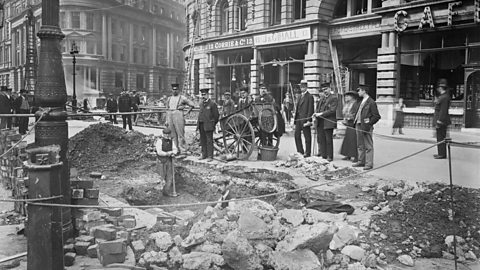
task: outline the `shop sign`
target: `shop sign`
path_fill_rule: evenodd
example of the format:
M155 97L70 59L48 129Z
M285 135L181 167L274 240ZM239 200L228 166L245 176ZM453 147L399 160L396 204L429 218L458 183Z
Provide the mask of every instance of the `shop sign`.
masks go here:
M247 46L253 46L253 38L251 37L245 37L243 38L231 39L229 40L212 42L206 44L204 49L207 50L214 50L229 49Z
M370 32L379 31L380 27L380 22L366 22L368 23L364 23L358 24L360 23L346 25L344 26L336 26L331 29L331 34L335 36L337 35L356 34L365 34L365 32Z
M408 24L408 12L404 10L398 10L394 16L394 27L397 32L402 32L407 28ZM426 26L433 28L435 27L434 20L430 7L426 6L424 9L423 15L418 25L418 29L422 29ZM448 3L448 12L447 25L452 26L453 22L453 16L458 15L458 12L453 10L456 7L462 5L462 1L457 1ZM480 23L480 0L474 0L474 17L473 19L475 23ZM403 16L403 20L399 19Z
M292 30L282 31L265 34L254 36L254 42L255 46L271 44L288 42L304 40L307 40L311 38L311 34L310 27L305 28L297 29Z

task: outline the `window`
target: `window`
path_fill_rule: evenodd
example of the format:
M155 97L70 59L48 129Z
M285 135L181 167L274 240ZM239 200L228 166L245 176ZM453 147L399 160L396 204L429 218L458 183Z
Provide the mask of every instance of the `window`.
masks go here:
M65 12L60 12L59 16L59 20L60 28L66 28L66 23Z
M142 62L143 64L147 64L147 49L142 49Z
M86 29L89 30L94 30L94 14L91 13L87 13L86 16Z
M139 89L144 89L144 75L142 74L137 74L136 79L136 88Z
M144 43L147 39L147 31L146 27L142 27L141 30L141 41L144 41Z
M302 19L306 17L306 0L294 0L294 19Z
M230 22L229 15L229 10L228 1L224 0L220 6L220 13L221 11L220 17L221 29L220 29L222 34L225 33L229 32L230 28L229 27L229 20Z
M72 12L71 15L71 27L74 28L80 28L80 12Z
M137 41L138 40L139 32L138 34L139 28L138 30L138 25L133 25L133 37L134 41Z
M127 49L125 45L123 45L121 46L120 57L120 61L126 61Z
M92 40L88 40L86 45L87 45L86 52L88 54L95 54L95 44L96 42Z
M117 25L117 21L114 19L112 19L111 22L111 33L112 35L116 35L117 33L117 28L116 30Z
M124 82L124 74L121 72L115 72L115 87L124 87L123 80Z
M235 17L239 20L235 22L236 24L235 29L242 31L246 29L247 24L248 8L247 1L245 0L241 0L236 8L236 12Z
M281 1L283 0L270 0L270 24L272 25L276 25L281 23Z
M139 56L140 52L138 48L134 48L133 53L133 61L134 63L138 63L139 61Z

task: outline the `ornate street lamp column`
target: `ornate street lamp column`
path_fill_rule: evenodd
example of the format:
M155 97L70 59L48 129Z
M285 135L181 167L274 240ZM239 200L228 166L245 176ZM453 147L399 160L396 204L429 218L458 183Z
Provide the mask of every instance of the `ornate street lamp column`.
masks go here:
M67 115L65 107L67 100L67 96L60 44L60 41L65 37L59 26L59 0L42 0L42 25L37 35L40 39L40 48L36 88L34 96L37 106L42 108L51 110L37 125L35 129L35 144L38 146L45 146L55 144L60 145L61 149L60 154L60 158L63 163L61 182L61 186L63 198L63 203L71 204L71 200L69 163L67 159L68 141L68 125L66 121ZM64 241L72 237L72 226L71 209L67 208L63 208L62 215L63 237ZM41 109L37 114L37 120L42 111Z
M72 74L73 76L73 86L72 105L72 110L73 112L77 112L77 106L76 87L76 56L79 52L78 46L73 41L72 46L70 53L72 55L73 59L72 58L73 70Z

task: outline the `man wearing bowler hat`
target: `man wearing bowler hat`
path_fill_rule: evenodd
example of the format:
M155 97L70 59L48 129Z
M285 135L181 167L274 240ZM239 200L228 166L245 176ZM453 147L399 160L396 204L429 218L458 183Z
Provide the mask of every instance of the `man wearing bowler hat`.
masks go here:
M330 83L321 83L321 89L324 95L324 98L320 99L319 103L318 103L316 112L314 115L317 121L317 139L319 146L319 156L321 156L329 161L333 161L333 131L336 127L336 113L338 101L337 96L331 92Z
M179 84L175 83L171 85L173 94L168 98L166 102L167 112L166 118L167 122L167 126L170 128L172 133L171 136L175 143L178 147L180 152L185 151L186 144L185 139L185 124L184 111L183 111L186 107L190 107L186 114L188 114L195 106L193 102L189 100L184 96L180 94Z
M200 159L209 159L206 161L211 161L213 158L213 134L216 125L219 119L219 114L217 104L210 99L208 95L210 88L204 88L200 90L201 94L200 110L199 113L197 125L200 135L200 142L202 151L202 155Z
M440 79L437 84L437 91L439 95L435 102L434 118L434 122L436 130L436 135L438 144L437 147L438 154L434 155L434 159L446 159L447 155L446 150L446 144L441 142L445 140L448 126L452 123L449 114L450 100L450 96L447 90L448 87L446 79Z
M297 152L302 154L306 157L310 157L311 153L311 136L312 116L314 112L314 99L312 95L307 91L307 81L303 79L300 83L301 94L300 94L296 108L295 115L295 131L294 135ZM306 149L304 150L301 136L302 132L305 138Z

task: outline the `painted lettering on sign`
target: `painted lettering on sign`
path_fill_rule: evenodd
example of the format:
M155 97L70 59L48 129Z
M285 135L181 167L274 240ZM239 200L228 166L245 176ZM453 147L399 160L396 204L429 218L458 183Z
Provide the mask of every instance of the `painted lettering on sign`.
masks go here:
M401 32L405 30L408 26L408 22L406 16L407 18L408 14L405 10L399 10L401 11L397 11L394 17L394 27L397 32ZM404 17L402 22L400 22L400 16L402 16Z
M287 42L305 40L310 39L311 37L310 27L305 28L291 30L271 33L266 34L258 35L254 37L254 42L255 46Z
M418 29L423 29L424 25L428 24L430 28L434 28L435 26L434 24L432 15L431 10L429 6L428 6L424 8L424 12L423 16L420 21Z
M480 0L475 0L474 19L476 23L480 23Z
M447 25L450 26L452 25L453 21L453 16L458 15L458 12L454 11L453 12L453 7L462 5L462 1L458 1L456 2L448 3L448 14Z
M246 38L241 38L222 41L212 42L205 45L207 51L208 50L217 50L235 48L247 46L253 46L253 38L251 37L244 37Z

